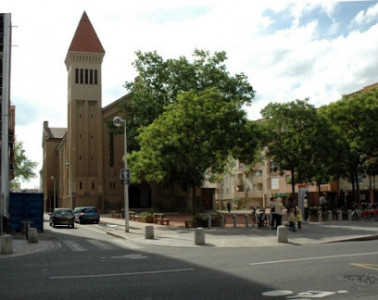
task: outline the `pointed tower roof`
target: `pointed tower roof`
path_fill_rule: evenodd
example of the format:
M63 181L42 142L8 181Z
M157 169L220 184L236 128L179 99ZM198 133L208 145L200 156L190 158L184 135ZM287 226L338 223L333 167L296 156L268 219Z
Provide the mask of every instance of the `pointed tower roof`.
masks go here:
M87 15L85 11L84 11L69 48L69 51L92 52L105 54L105 51Z

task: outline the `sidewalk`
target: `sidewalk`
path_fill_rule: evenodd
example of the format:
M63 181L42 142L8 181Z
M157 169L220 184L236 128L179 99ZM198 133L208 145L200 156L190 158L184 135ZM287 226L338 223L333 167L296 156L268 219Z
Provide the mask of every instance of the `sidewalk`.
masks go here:
M245 220L242 213L238 219L237 227L234 227L229 215L226 219L226 227L204 228L205 240L205 245L201 246L195 245L195 228L184 228L185 220L190 216L176 215L169 215L170 225L161 225L151 224L134 221L129 221L129 232L125 233L125 219L113 218L109 215L102 215L100 223L97 228L104 231L104 233L123 239L136 247L141 247L149 245L176 247L268 247L317 244L350 240L365 240L378 239L378 222L348 221L341 221L325 222L319 223L315 222L304 224L302 230L295 232L289 232L288 237L288 243L279 243L276 230L269 229L258 229L255 227L245 226ZM0 259L16 257L23 255L28 255L52 250L58 247L53 238L49 226L40 234L38 243L28 243L24 236L18 233L12 236L12 240L13 254L0 254ZM153 226L154 239L145 239L146 226Z

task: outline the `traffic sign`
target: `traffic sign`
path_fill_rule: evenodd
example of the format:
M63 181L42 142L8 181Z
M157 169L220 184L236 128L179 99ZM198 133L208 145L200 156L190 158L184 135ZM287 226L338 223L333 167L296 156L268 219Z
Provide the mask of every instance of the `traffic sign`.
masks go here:
M120 176L120 178L124 184L128 183L130 179L130 170L128 169L121 169Z

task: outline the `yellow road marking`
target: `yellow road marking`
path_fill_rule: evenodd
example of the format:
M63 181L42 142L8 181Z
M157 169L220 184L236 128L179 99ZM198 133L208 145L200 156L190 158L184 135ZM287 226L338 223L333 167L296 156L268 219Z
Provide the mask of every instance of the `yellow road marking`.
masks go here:
M354 263L350 264L358 267L360 267L365 268L373 270L378 271L378 264L361 264Z

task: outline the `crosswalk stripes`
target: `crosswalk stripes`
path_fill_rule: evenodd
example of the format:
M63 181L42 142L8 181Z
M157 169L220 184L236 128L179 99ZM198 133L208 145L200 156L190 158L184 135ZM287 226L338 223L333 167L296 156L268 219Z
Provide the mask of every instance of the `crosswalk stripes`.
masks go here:
M101 250L113 250L121 248L125 248L129 249L138 250L142 248L136 245L134 245L128 244L123 241L123 243L117 243L117 246L113 243L109 243L102 241L91 239L87 239L79 241L69 240L63 240L63 244L68 247L71 251L77 252L81 252L90 251L90 249L94 247Z
M108 243L106 243L96 240L87 240L89 243L102 250L111 250L116 249L116 247Z
M87 249L76 242L71 240L64 240L63 243L70 249L75 252L89 251Z

